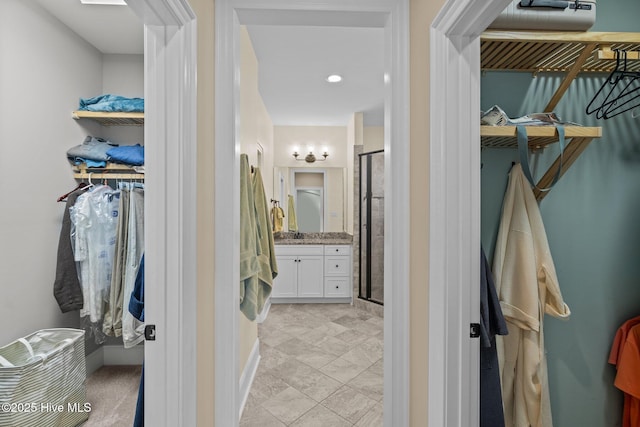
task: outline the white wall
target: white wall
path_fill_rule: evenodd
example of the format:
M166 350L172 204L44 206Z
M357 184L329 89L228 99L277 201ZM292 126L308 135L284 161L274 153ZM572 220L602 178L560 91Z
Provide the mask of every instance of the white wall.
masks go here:
M101 93L119 95L132 98L137 97L144 98L144 55L124 54L105 54L103 57L103 84ZM138 143L142 145L144 142L144 127L140 126L114 126L110 127L102 127L100 136L122 145L130 145Z
M102 55L38 6L21 0L1 0L0 5L0 132L0 190L5 199L0 214L0 315L0 346L41 328L78 326L78 311L62 315L53 295L57 247L64 204L56 203L56 199L76 186L65 155L67 149L82 142L87 133L71 117L70 112L78 107L78 98L100 93L102 89Z

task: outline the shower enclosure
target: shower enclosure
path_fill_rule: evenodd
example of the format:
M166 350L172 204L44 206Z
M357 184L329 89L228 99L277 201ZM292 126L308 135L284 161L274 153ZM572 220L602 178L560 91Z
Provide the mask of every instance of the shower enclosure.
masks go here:
M360 214L360 221L359 288L359 298L380 304L384 303L384 157L384 150L359 154L360 178L360 200L359 204Z

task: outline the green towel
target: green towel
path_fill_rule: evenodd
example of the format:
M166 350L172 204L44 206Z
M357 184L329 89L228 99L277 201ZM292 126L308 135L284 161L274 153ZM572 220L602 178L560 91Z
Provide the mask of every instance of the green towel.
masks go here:
M294 199L292 195L288 195L288 231L294 231L292 232L298 231L297 219L296 216L294 203Z
M258 259L260 267L259 276L261 287L259 291L258 308L257 306L258 313L262 311L263 306L266 299L270 294L273 282L273 278L277 277L277 265L275 256L273 235L269 221L269 210L260 169L256 167L254 170L253 181L253 185L256 219L258 235L258 246L259 252Z
M259 243L257 240L257 226L255 210L254 194L253 189L248 158L247 154L241 154L240 159L240 309L248 319L254 320L259 312L257 311L260 289L258 274L260 270L260 265L258 259L259 249Z

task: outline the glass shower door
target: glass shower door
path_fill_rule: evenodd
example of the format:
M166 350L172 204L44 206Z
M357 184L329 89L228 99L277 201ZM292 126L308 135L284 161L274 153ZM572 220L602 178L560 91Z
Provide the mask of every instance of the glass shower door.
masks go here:
M381 304L384 302L384 151L375 151L377 152L364 153L360 155L360 262L360 278L359 297L363 299Z

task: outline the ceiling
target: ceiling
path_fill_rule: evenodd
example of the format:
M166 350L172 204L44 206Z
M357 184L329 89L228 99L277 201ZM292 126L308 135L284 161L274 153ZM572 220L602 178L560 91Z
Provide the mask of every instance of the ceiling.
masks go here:
M41 6L77 34L105 54L143 54L144 50L143 35L143 24L128 6L82 5L79 0L34 0Z
M365 125L383 125L384 59L384 33L382 28L275 25L249 25L248 29L259 65L259 90L274 125L345 126L354 112L363 112ZM81 37L105 54L143 54L143 26L128 6L82 5L79 0L34 0ZM324 79L331 74L343 75L343 82L331 85Z

